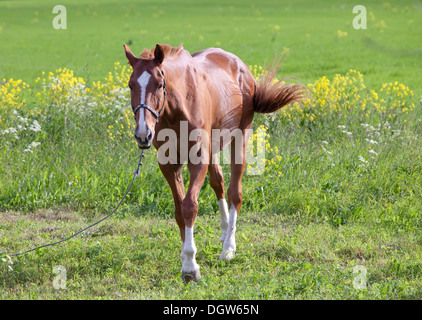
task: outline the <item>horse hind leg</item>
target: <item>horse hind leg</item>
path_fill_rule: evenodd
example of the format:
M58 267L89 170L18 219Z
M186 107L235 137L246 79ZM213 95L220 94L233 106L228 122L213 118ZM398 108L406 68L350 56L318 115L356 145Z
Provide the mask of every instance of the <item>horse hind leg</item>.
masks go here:
M223 251L220 257L221 260L230 260L234 257L236 250L236 244L235 239L237 215L240 209L242 202L242 193L243 195L241 180L246 165L245 152L245 143L239 148L232 141L231 148L231 178L229 187L227 191L227 197L230 208L229 210L227 231L225 237L223 245ZM235 156L240 154L239 153L244 155L240 158Z
M229 214L227 202L225 198L224 191L224 178L221 166L214 160L218 159L218 154L213 155L213 162L209 166L208 173L209 171L209 177L210 185L213 189L216 195L219 207L220 213L220 225L222 232L221 239L220 237L220 242L224 242L226 236L229 218Z

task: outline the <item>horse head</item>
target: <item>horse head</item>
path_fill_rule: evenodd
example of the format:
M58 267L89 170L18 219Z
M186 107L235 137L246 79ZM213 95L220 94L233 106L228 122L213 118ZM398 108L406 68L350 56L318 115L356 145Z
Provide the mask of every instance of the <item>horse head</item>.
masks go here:
M150 148L153 139L155 134L155 126L164 109L166 95L165 88L165 80L164 73L162 69L162 63L165 56L164 51L161 45L157 44L154 50L143 53L140 58L136 57L131 51L127 45L124 45L126 57L133 70L128 84L131 90L131 105L134 113L136 124L134 136L137 141L139 148L144 149Z

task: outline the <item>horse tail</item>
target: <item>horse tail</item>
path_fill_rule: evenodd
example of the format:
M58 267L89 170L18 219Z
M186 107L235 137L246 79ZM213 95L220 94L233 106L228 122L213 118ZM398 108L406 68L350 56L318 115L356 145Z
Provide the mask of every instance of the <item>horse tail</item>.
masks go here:
M260 78L256 83L255 93L253 98L254 106L254 111L260 113L272 113L294 102L300 102L305 96L305 87L301 84L291 84L283 82L286 78L277 81L276 78L277 73L280 68L282 63L282 59L274 59L271 63L268 69L263 72Z

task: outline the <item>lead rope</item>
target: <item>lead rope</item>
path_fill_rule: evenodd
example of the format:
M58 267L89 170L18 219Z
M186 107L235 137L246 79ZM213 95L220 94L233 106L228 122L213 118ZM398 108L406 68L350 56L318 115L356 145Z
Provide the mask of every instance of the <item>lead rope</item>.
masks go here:
M115 213L122 203L123 201L130 191L136 178L138 177L140 172L140 168L142 165L142 159L144 156L144 150L142 150L140 155L139 157L139 161L136 169L133 174L134 174L133 178L126 192L114 210L109 213L108 215L94 223L66 238L59 241L43 245L40 246L29 250L17 253L10 255L10 257L16 256L34 251L38 249L47 247L55 245L66 241L72 238L90 228L96 225L105 220Z

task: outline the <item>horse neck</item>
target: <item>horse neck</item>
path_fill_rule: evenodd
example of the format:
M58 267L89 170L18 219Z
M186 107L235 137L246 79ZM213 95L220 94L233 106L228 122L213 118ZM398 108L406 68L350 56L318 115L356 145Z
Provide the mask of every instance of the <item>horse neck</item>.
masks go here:
M185 86L186 82L184 79L180 79L182 76L183 78L186 73L187 64L183 61L178 61L181 59L173 60L167 61L165 60L162 67L166 78L167 102L167 112L164 112L163 117L166 120L171 123L176 121L180 121L181 118L185 118L184 114L184 110L181 108L185 105L184 101L185 97L179 93L184 90L175 86Z

